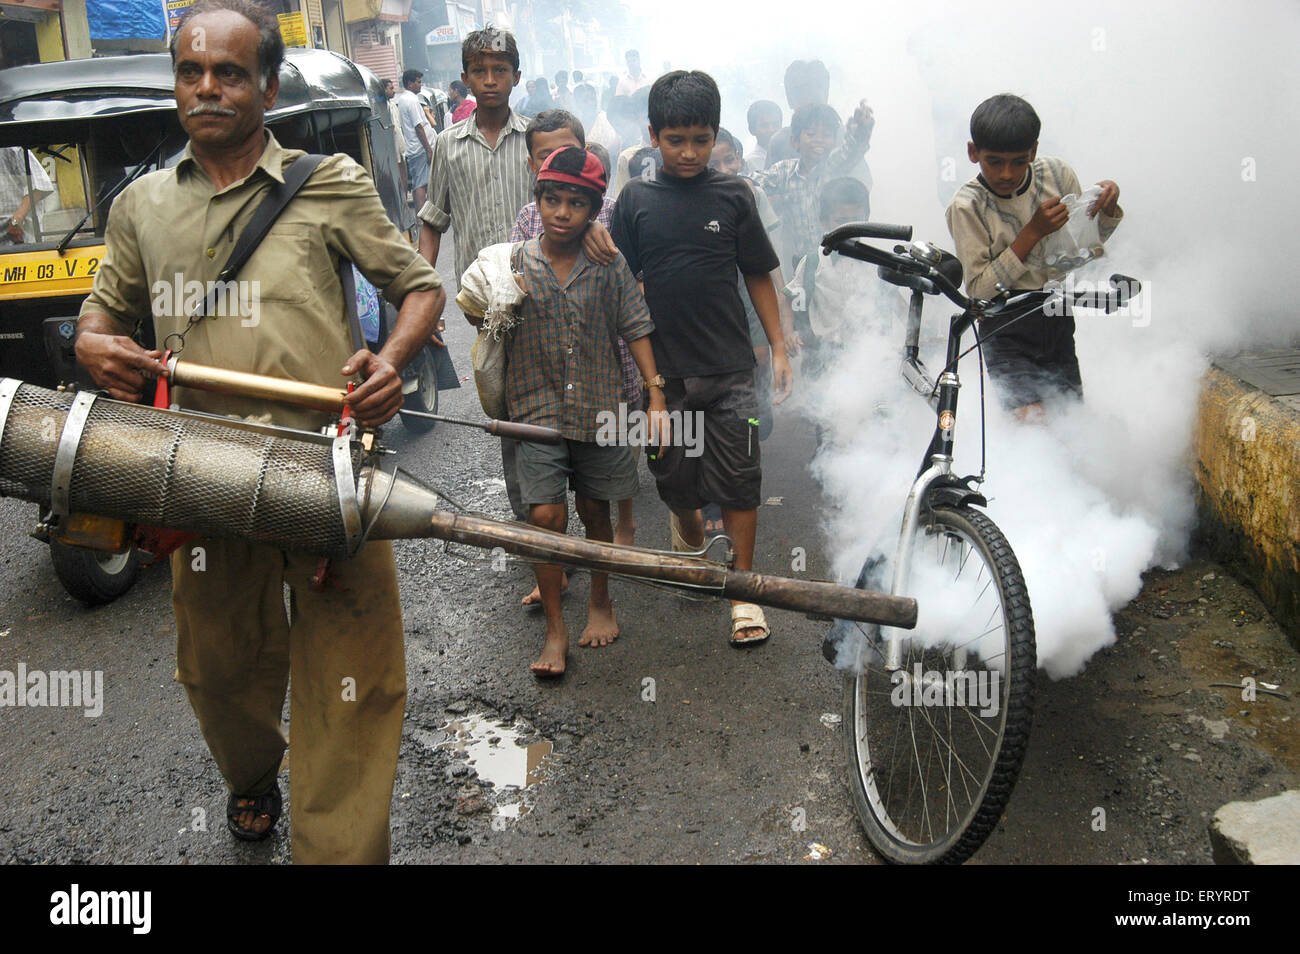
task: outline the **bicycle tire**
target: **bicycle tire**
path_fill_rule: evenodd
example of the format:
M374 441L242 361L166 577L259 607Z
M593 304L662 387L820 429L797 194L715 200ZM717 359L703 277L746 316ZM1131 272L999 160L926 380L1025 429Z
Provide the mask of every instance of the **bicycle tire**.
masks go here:
M879 627L860 627L868 640L861 671L846 674L842 725L849 762L850 785L855 808L871 845L889 862L908 864L962 863L978 849L999 822L1017 780L1029 739L1036 674L1036 653L1032 611L1020 566L1003 534L986 515L967 506L932 508L924 517L915 542L910 589L917 597L921 613L916 634L904 633L903 677L884 671ZM981 684L990 688L979 708L954 704L958 696ZM927 690L940 690L945 684L953 690L934 707L926 698ZM953 575L950 583L932 585L931 570ZM953 597L944 608L933 594L941 587ZM865 565L857 586L865 586L874 567ZM900 754L899 741L904 730L911 749ZM930 804L943 794L942 819ZM994 715L985 716L994 693L999 701ZM959 617L963 626L949 629L945 622ZM980 561L974 576L969 571L972 557ZM973 593L977 603L963 608ZM986 607L993 607L982 623Z

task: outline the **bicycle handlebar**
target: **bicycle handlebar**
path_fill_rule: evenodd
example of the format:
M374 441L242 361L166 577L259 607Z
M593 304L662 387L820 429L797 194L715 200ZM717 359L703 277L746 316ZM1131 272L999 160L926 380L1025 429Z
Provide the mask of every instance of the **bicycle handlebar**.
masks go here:
M913 232L912 226L889 225L881 223L855 222L840 226L823 236L821 244L824 248L832 248L844 241L855 238L872 238L911 241Z
M911 253L906 247L898 246L891 252L865 244L861 238L887 238L911 240L912 227L870 223L850 223L824 234L821 244L824 254L829 255L832 251L900 273L907 279L906 284L928 294L942 294L963 310L990 316L1037 301L1041 307L1060 290L1029 291L1014 295L1006 293L994 299L969 298L941 271L926 261L925 251L938 252L923 243L915 244ZM1126 305L1142 288L1138 280L1119 274L1112 274L1109 279L1110 289L1071 293L1070 302L1077 307L1099 309L1109 314Z

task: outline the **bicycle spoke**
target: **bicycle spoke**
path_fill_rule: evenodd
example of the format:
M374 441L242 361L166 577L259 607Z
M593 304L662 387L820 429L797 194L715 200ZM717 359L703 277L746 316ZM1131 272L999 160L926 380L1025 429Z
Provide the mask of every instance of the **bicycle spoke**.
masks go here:
M973 781L980 782L980 780L976 773L967 766L966 765L963 759L953 751L959 765L964 771L968 773ZM924 709L922 709L922 715L928 720L928 716L925 715Z
M996 626L992 627L964 642L953 647L955 649L960 649L965 647L978 640L980 640L993 633L1003 628L1004 624L1000 623ZM980 657L983 658L997 658L995 657Z
M981 729L992 734L993 739L996 740L999 736L999 731L985 724L981 718L973 714L967 709L966 714L971 723L977 730ZM974 737L979 741L984 748L985 753L989 758L993 758L993 752L984 745L983 740L977 731Z
M893 860L959 860L965 858L993 827L988 807L1001 811L1007 792L992 793L989 786L997 771L1015 771L1024 749L1005 750L1009 700L1026 699L1023 679L1011 685L1008 674L1022 666L1026 647L1032 659L1032 622L1018 605L1013 613L1006 603L1009 585L1024 585L1013 562L1010 578L1004 562L994 562L991 552L1003 552L1005 542L996 536L997 548L983 536L992 526L978 512L940 508L918 535L913 567L924 623L915 634L890 633L903 642L899 672L883 669L886 641L878 627L857 626L871 649L859 656L870 661L865 674L854 680L850 749L856 760L857 802L873 844ZM990 679L999 679L994 718L979 715L995 702L985 696ZM1028 642L1013 643L1013 627L1028 636Z

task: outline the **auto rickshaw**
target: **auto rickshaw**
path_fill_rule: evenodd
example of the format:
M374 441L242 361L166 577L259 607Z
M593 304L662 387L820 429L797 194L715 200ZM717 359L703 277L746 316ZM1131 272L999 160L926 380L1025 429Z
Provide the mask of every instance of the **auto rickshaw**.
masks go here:
M0 70L0 199L15 208L0 208L7 221L0 231L0 375L48 387L90 387L92 382L76 363L73 344L77 315L105 252L103 237L112 200L132 181L149 172L176 164L187 142L177 117L171 60L168 54L143 54L39 64ZM345 152L368 170L391 220L411 238L417 223L401 178L390 113L378 76L330 50L288 49L281 71L278 100L264 119L282 145L317 153ZM143 564L159 558L178 543L161 532L75 515L52 528L43 517L33 534L49 543L54 569L67 592L90 605L108 602L128 591ZM436 414L439 389L460 386L445 350L427 346L402 374L406 410ZM356 297L368 346L379 347L398 316L359 273L343 265L342 285ZM418 432L434 426L431 419L402 412L403 426ZM151 320L143 315L136 336L144 346L153 347Z

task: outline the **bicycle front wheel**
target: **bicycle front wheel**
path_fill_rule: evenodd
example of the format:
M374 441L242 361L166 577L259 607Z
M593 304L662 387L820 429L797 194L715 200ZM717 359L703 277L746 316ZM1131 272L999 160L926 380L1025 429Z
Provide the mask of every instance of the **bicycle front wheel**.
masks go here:
M884 667L887 644L877 628L858 624L863 634L858 671L846 675L842 726L847 742L853 800L870 842L885 859L899 863L960 863L977 850L1000 819L1018 775L1027 745L1032 716L1036 658L1032 612L1019 564L1001 531L982 513L966 506L935 508L928 513L915 539L909 589L919 603L917 629L902 633L901 669L890 672Z

